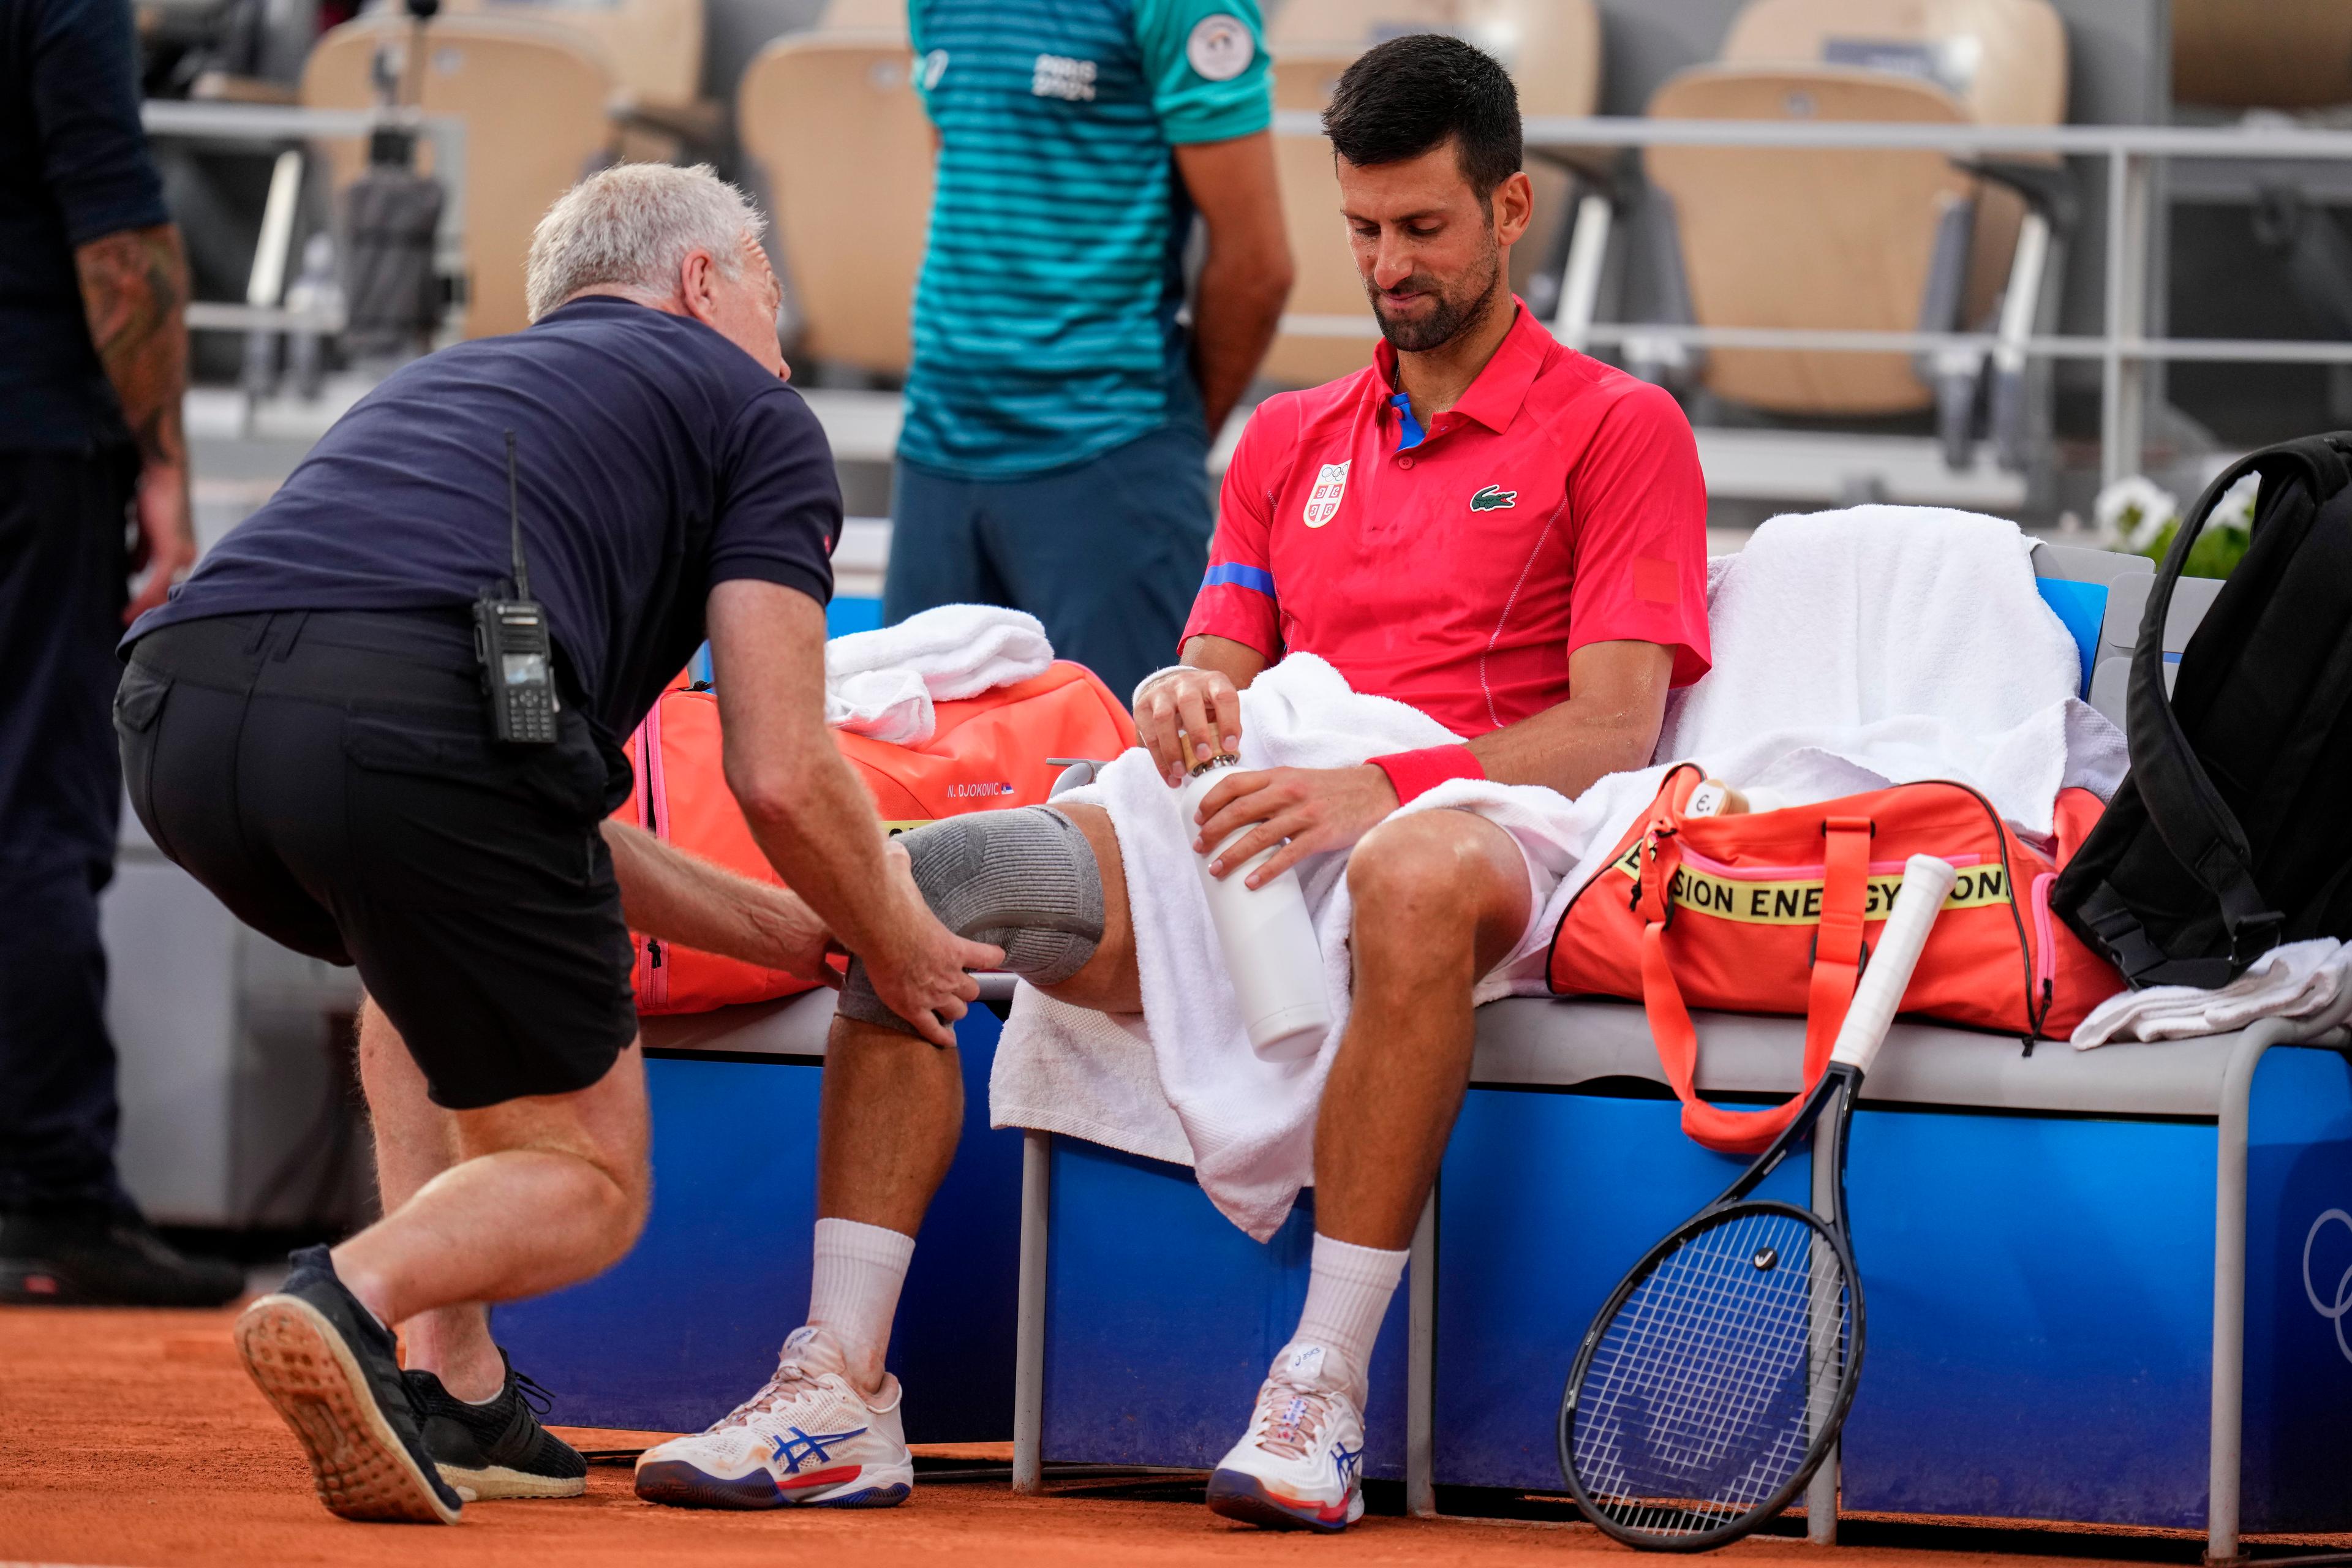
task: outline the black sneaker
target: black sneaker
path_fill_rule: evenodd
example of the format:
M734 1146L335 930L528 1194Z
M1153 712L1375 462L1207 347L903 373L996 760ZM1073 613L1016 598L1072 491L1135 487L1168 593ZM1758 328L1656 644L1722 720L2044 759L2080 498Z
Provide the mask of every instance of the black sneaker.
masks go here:
M12 1304L209 1308L228 1304L244 1292L244 1271L229 1263L184 1256L165 1244L138 1213L101 1205L8 1214L0 1216L0 1302Z
M456 1523L464 1500L439 1477L425 1443L396 1356L394 1338L337 1279L327 1247L315 1246L291 1254L292 1271L280 1289L252 1303L235 1323L235 1339L250 1374L301 1442L311 1463L318 1496L331 1513L359 1521Z
M537 1419L550 1409L550 1397L534 1381L514 1372L509 1360L503 1386L494 1399L478 1405L455 1398L434 1373L410 1369L403 1373L426 1444L443 1479L467 1500L575 1497L584 1490L587 1463L577 1451L545 1429Z

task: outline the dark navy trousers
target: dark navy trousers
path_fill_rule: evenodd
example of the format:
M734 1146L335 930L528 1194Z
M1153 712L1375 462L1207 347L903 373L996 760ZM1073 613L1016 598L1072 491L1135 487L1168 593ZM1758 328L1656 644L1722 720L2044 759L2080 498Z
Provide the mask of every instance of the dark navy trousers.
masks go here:
M951 478L900 461L894 479L893 535L884 592L885 625L944 604L980 603L1024 610L1039 617L1057 656L1092 668L1123 703L1144 675L1177 661L1179 638L1202 584L1214 515L1204 436L1193 428L1165 427L1076 467L1017 479L981 481Z
M112 873L121 798L120 764L110 710L121 669L115 654L126 597L126 511L137 474L136 455L126 449L93 454L0 452L0 1210L125 1202L115 1176L116 1058L103 1013L108 973L99 929L98 898Z

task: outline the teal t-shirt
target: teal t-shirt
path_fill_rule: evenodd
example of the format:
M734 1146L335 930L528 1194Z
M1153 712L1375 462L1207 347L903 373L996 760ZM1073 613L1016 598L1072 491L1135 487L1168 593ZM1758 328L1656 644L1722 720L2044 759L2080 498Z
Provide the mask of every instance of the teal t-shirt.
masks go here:
M1257 0L908 0L916 80L940 138L928 248L917 287L900 458L954 478L1003 480L1076 465L1157 429L1202 420L1178 313L1182 299L1181 257L1192 212L1171 148L1254 134L1271 123L1269 69Z

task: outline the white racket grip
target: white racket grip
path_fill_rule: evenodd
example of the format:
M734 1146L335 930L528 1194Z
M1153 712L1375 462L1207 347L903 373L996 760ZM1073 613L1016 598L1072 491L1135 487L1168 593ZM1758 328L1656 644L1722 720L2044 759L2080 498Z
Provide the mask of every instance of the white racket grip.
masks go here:
M1956 869L1945 860L1924 855L1908 859L1891 910L1870 956L1834 1044L1831 1059L1866 1073L1885 1039L1937 918L1957 879Z

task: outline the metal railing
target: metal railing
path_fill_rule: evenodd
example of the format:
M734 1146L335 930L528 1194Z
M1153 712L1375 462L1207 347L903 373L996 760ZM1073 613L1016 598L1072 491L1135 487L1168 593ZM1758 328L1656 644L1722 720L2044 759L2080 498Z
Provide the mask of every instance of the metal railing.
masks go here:
M1931 151L1963 159L1993 154L2038 154L2103 160L2105 166L2104 321L2096 333L2032 334L2005 340L1996 333L1897 331L1592 321L1573 323L1575 341L1592 343L1657 342L1705 348L1990 355L2005 350L2048 360L2095 361L2102 365L2102 481L2139 471L2148 419L2148 366L2164 362L2352 364L2352 341L2205 339L2149 336L2147 326L2156 170L2167 158L2228 160L2252 164L2323 161L2352 165L2352 131L2251 127L1942 125L1812 121L1691 121L1619 117L1530 117L1523 125L1528 147L1554 154L1651 146ZM1367 314L1286 316L1284 331L1304 336L1372 337L1378 330ZM1311 110L1290 110L1275 116L1279 135L1320 137L1319 117Z
M265 206L261 235L245 302L195 301L187 306L186 320L191 331L336 332L343 323L331 314L285 309L281 302L288 275L295 206L302 184L304 145L316 141L366 138L379 129L401 129L424 136L434 146L434 173L446 193L436 238L436 265L446 276L463 270L466 201L466 137L463 119L449 114L425 114L412 108L349 110L257 104L158 100L142 104L142 121L150 137L283 147Z

